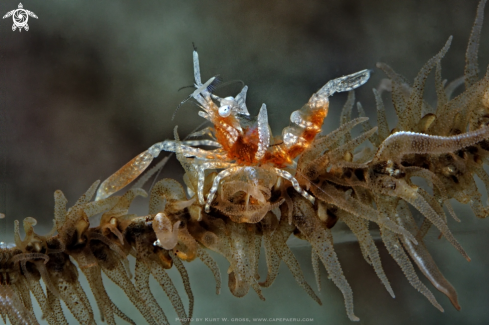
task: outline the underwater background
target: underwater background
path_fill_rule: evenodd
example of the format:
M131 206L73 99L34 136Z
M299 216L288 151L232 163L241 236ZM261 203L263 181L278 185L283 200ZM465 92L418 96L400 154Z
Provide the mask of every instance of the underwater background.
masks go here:
M299 108L328 80L366 68L375 70L369 82L355 93L375 125L375 103L371 89L377 87L384 76L375 66L376 62L385 62L411 82L425 62L439 51L450 35L455 36L452 45L442 62L442 76L450 81L463 75L464 56L478 1L461 0L437 1L239 1L144 1L71 1L23 1L24 8L33 11L39 18L29 18L29 31L13 32L11 17L0 21L0 210L8 217L0 222L0 241L12 242L13 220L32 216L38 220L37 232L44 234L51 228L53 216L53 192L61 188L71 204L97 179L103 180L136 155L156 142L173 137L173 127L178 124L178 133L184 137L203 121L197 114L198 108L189 103L181 107L172 122L171 117L177 106L191 91L177 89L193 84L192 41L198 48L203 79L219 74L224 81L243 80L249 87L247 104L253 116L264 101L267 105L272 132L277 135L287 125L290 113ZM362 324L483 324L489 322L489 283L486 279L489 268L489 220L478 220L468 208L453 202L462 224L449 220L451 230L473 260L469 263L434 230L424 239L440 269L457 290L462 310L457 313L445 296L431 289L446 311L442 314L409 285L397 264L389 257L384 247L379 245L383 266L396 294L395 300L386 292L372 269L363 259L357 243L339 229L333 229L336 251L354 294L355 311ZM267 301L263 302L252 292L240 300L229 293L226 276L227 261L213 254L220 264L223 280L221 294L216 296L212 273L200 262L186 263L196 301L194 318L220 318L219 323L246 323L254 318L312 318L307 322L288 322L304 324L349 324L340 291L323 275L320 297L324 306L319 306L304 293L284 266L272 287L262 291ZM331 101L330 111L322 130L326 133L339 127L339 114L347 94L336 94ZM294 251L310 284L315 288L309 248L296 239ZM115 303L139 324L144 322L119 288L106 281ZM489 62L489 24L487 20L482 32L479 62L483 75ZM173 324L176 316L163 291L155 286L154 293ZM160 175L181 180L182 169L173 158ZM425 98L431 103L436 102L432 76L428 80ZM18 1L0 1L0 14L17 8ZM237 83L218 90L222 94L237 93L241 86ZM391 127L395 125L393 105L386 105ZM138 212L144 215L144 200L140 198ZM179 275L171 269L170 274L179 285ZM390 97L384 94L384 103L390 103ZM262 275L266 274L266 265L261 265Z

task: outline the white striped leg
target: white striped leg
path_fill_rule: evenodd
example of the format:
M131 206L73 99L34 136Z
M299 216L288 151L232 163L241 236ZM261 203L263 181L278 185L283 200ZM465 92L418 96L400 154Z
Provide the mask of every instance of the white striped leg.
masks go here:
M274 168L277 174L278 175L283 178L291 182L293 186L294 189L305 198L309 200L310 202L314 204L315 202L315 198L304 190L300 186L298 182L293 175L286 171L278 168Z
M217 142L213 140L206 139L202 139L200 140L192 140L180 141L181 144L188 146L206 146L221 147L221 145Z
M197 192L199 201L199 204L204 205L205 203L204 196L203 192L204 192L205 170L208 169L223 168L227 168L232 166L235 164L224 162L214 161L212 162L205 162L198 165L197 164L198 180L198 188Z
M157 143L151 146L148 151L155 159L161 151L177 152L182 154L186 157L194 157L202 159L221 159L224 157L221 155L217 155L205 150L199 148L195 148L188 146L182 144L173 140L165 140L165 141ZM211 141L210 139L205 141ZM202 139L198 141L203 141Z
M231 167L226 169L222 171L217 175L216 176L213 181L213 184L209 192L207 197L207 201L205 207L205 212L208 213L210 212L210 206L214 198L218 188L221 179L222 179L231 175L232 174L237 172L243 168L244 167L238 166L234 166L236 167Z

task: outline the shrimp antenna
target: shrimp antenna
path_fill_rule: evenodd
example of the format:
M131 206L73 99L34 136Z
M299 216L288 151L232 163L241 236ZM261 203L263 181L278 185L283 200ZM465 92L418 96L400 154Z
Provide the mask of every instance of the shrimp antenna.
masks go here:
M217 75L212 78L215 78L206 88L208 92L212 93L215 90L221 87L222 86L220 86L223 80L221 76L219 75Z
M240 83L244 88L245 84L244 81L240 80L232 80L230 81L222 82L215 86L213 90L215 90L231 85L235 83Z
M239 83L244 87L245 84L243 80L234 80L223 82L222 83L222 80L217 82L215 87L212 89L213 91L235 83ZM189 86L184 86L178 89L178 91L189 88L195 88L195 86L193 85L187 85ZM220 78L218 74L217 78ZM209 85L208 89L208 91L210 87Z
M195 88L195 86L194 85L190 85L188 86L184 86L178 89L178 91L189 88Z
M175 117L177 112L182 105L190 99L198 95L204 91L212 92L222 80L223 79L219 76L221 75L216 75L208 80L207 82L197 87L197 85L193 86L197 89L178 105L172 116L172 121L173 121ZM179 89L180 90L186 88L190 88L190 86L186 86Z

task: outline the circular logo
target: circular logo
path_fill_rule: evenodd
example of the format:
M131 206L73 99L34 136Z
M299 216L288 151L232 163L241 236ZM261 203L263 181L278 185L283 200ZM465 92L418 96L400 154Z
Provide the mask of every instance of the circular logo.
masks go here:
M9 12L3 16L3 19L7 18L11 16L12 16L13 20L12 30L14 31L18 28L19 32L24 28L27 32L29 29L29 27L27 23L28 21L29 16L37 19L38 17L31 11L23 9L23 7L22 3L19 3L18 8Z

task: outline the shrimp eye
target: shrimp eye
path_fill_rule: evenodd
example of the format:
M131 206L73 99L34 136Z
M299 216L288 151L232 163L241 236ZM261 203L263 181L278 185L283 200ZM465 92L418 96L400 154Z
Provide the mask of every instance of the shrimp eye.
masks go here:
M231 107L228 105L223 105L225 106L220 106L218 111L220 116L223 117L228 117L231 113Z

